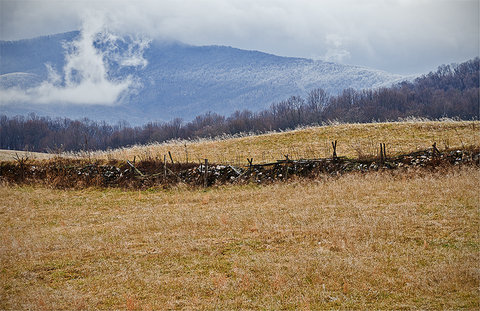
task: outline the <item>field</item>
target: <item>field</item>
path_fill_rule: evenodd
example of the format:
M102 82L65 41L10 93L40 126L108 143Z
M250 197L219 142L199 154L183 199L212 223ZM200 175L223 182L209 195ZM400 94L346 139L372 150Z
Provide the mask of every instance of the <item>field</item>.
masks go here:
M480 307L479 294L480 264L479 195L480 175L477 167L459 165L428 170L419 168L320 177L308 181L297 178L266 185L246 184L210 187L206 189L178 186L163 190L156 188L142 191L102 188L60 190L38 185L20 186L3 182L0 189L1 259L0 309L116 309L139 310L174 309L349 309L361 310L382 309L455 309L476 310ZM233 146L251 140L271 140L273 144L263 148L255 142L249 154L261 157L262 152L270 151L273 158L288 150L288 134L306 135L303 131L324 131L325 136L317 141L338 139L344 146L340 153L375 154L374 146L383 139L392 152L430 147L434 140L441 146L478 145L478 122L404 123L392 124L393 136L373 138L374 129L383 124L349 126L359 132L357 136L340 136L339 126L347 132L348 125L342 125L255 137L244 137L236 141L208 141L204 147L188 144L192 154L210 151L210 144ZM184 145L174 144L115 151L130 157L132 153L154 156ZM289 147L305 153L314 149L315 137ZM415 126L436 137L423 137ZM226 150L219 158L230 157ZM115 157L114 153L101 156Z
M247 136L234 139L204 139L197 142L176 141L164 144L153 144L146 146L137 146L105 152L92 153L92 157L99 158L131 159L135 156L141 159L154 158L162 159L170 151L175 162L202 162L206 157L212 163L227 163L237 165L248 165L246 158L253 158L253 163L262 163L285 159L283 155L289 155L290 159L301 159L324 158L332 156L332 142L338 141L337 152L338 156L355 157L369 157L378 155L380 143L385 143L387 154L391 156L416 150L430 148L435 141L440 149L462 147L480 144L480 121L455 121L449 120L442 122L423 121L361 124L333 124L329 126L313 127L286 132L255 136Z

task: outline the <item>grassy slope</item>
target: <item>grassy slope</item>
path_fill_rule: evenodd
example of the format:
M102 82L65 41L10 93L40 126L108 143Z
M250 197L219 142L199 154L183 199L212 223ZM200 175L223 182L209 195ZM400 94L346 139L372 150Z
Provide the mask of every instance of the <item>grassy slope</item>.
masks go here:
M286 132L219 140L204 139L197 142L193 141L180 141L161 144L155 143L148 145L122 148L107 152L101 151L89 153L92 158L114 158L122 160L131 159L135 156L144 159L151 157L162 159L170 151L175 162L185 162L188 156L188 162L202 162L207 157L211 163L231 163L241 165L247 164L247 158L253 158L255 163L263 163L284 159L284 155L289 155L290 159L331 157L333 151L331 142L338 140L337 151L338 156L353 157L379 155L379 143L385 143L388 155L395 155L401 153L430 148L435 141L439 150L480 144L480 121L429 121L425 122L402 122L359 124L342 124L318 127L312 127ZM18 152L19 157L29 157L33 159L47 159L55 156L44 153L36 153L20 151L0 150L0 161L12 161ZM88 156L84 151L75 155L82 157Z
M230 186L199 190L176 188L171 190L134 192L110 189L102 190L64 191L38 187L19 187L3 184L0 189L0 217L2 242L0 246L0 309L241 309L465 309L479 309L479 189L480 175L476 168L452 168L442 172L387 172L348 175L309 182L295 181L264 186ZM209 142L198 149L214 153L208 144L227 145L250 144L252 150L271 139L271 149L299 141L298 149L307 149L305 142L321 144L322 139L345 141L361 141L364 150L372 139L380 140L397 135L396 149L428 148L434 140L442 147L442 138L451 145L478 144L477 130L469 123L451 123L445 124L419 124L388 130L388 124L358 125L311 129L284 134L275 134L261 138L249 137L235 141ZM125 150L137 155L145 151ZM175 145L145 147L170 148ZM275 138L286 139L279 143Z
M315 127L283 133L277 133L233 139L212 141L205 140L197 143L191 142L186 143L186 148L183 142L164 144L155 144L118 150L108 153L99 152L94 156L106 158L131 159L135 156L143 158L156 157L162 159L170 150L175 161L185 162L187 155L190 162L199 162L206 158L212 163L230 163L247 165L247 158L254 158L254 163L269 162L284 158L288 154L291 159L308 158L323 158L332 156L332 149L331 142L337 140L337 154L341 156L356 157L361 156L378 155L379 143L385 143L388 155L430 148L435 141L439 149L443 149L447 147L460 147L470 145L478 145L480 141L479 135L480 121L473 122L461 121L459 122L422 122L355 124L344 124L329 126Z

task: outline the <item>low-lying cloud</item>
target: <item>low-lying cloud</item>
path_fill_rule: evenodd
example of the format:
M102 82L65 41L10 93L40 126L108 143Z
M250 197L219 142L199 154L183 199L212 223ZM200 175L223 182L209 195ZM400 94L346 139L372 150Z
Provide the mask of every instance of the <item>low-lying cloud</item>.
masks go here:
M83 15L83 19L80 35L75 41L64 43L65 53L65 65L61 73L57 72L47 62L48 79L35 87L24 90L17 88L2 90L1 102L4 104L14 102L24 102L42 104L71 104L94 105L113 105L121 103L124 98L142 86L133 75L122 76L116 74L126 67L144 68L148 63L143 57L144 50L148 47L150 40L141 37L131 38L127 40L110 32L107 26L108 18L102 11L86 11Z
M333 62L342 62L345 60L350 58L350 53L345 49L343 45L343 41L341 37L335 34L330 34L326 36L326 44L328 48L327 52L324 57L325 60Z

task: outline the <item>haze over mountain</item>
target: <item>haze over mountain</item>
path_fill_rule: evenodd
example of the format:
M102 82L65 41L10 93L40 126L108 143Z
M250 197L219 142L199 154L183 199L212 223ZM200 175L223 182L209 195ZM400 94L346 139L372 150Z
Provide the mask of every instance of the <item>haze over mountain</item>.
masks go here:
M254 111L266 108L273 102L284 100L293 95L305 96L313 88L322 88L334 95L347 88L361 89L387 87L405 80L413 80L415 76L402 76L370 68L302 58L282 57L255 51L249 51L223 46L194 46L175 41L154 41L139 37L126 39L92 29L83 29L81 33L77 31L19 41L0 41L0 113L9 116L32 113L57 117L80 118L84 117L115 123L123 119L134 125L141 125L154 120L167 121L177 117L189 120L208 111L228 115L237 110L248 109Z

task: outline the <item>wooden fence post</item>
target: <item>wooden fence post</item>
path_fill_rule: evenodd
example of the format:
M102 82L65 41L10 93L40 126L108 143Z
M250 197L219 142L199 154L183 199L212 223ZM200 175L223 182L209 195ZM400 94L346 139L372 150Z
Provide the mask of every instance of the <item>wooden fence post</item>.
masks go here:
M333 152L333 158L336 159L337 157L336 149L337 145L337 141L335 139L335 142L332 142Z
M205 159L204 172L204 188L207 188L208 184L208 159Z
M251 174L253 162L253 158L247 158L247 160L249 164L249 170Z
M248 171L251 176L253 170L252 169L253 162L253 158L247 158L248 164L249 162L249 167Z
M386 149L385 143L380 143L380 163L382 163L382 165L387 158Z
M87 135L85 132L85 141L86 149L88 156L88 157L90 161L90 156L88 144Z
M382 143L380 143L380 163L384 164L383 163L383 150Z
M173 169L175 169L175 165L170 151L168 151L169 156L171 160L173 167Z
M433 157L436 157L438 153L439 154L440 153L436 146L436 142L434 142L433 146L432 144L433 150Z
M289 160L289 156L288 155L284 155L286 159L286 163L285 167L286 167L285 179L289 178L288 177Z
M167 167L166 162L166 155L164 155L164 183L166 180Z

